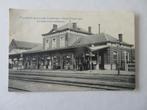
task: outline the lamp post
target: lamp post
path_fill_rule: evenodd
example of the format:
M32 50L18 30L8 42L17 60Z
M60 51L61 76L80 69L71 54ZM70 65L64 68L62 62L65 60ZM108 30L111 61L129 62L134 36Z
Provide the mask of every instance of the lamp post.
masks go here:
M121 48L122 38L122 34L118 34L118 44L117 48L118 54L117 62L118 66L117 64L118 75L120 75L120 71L121 63Z

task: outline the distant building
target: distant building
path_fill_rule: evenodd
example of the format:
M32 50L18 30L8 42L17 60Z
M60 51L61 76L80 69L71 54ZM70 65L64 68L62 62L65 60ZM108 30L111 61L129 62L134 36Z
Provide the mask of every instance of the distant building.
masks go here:
M14 54L26 51L36 47L37 46L42 45L38 43L27 42L23 41L18 41L14 39L13 39L10 44L9 47L9 51L12 55L13 52Z
M66 25L59 27L55 24L54 23L53 27L48 33L42 34L43 38L43 45L34 43L24 42L13 40L10 44L9 49L10 47L9 60L9 67L13 69L51 69L56 70L54 69L75 70L83 70L104 69L117 69L118 65L119 65L122 70L126 70L126 63L131 62L132 52L132 46L134 46L123 41L123 37L122 34L118 34L118 39L115 38L110 35L104 33L94 34L92 32L92 28L89 26L87 31L83 29L78 27L76 23L67 23Z

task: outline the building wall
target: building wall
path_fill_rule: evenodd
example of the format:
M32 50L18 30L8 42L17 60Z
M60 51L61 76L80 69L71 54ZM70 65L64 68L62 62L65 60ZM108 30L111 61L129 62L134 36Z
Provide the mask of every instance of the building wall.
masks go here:
M111 46L111 47L107 49L107 53L109 53L105 55L107 55L107 58L105 60L105 64L110 64L112 70L113 69L117 69L117 64L120 63L121 64L121 68L124 69L125 69L125 65L129 63L127 62L131 62L131 56L132 58L131 52L131 48L126 47L128 48L121 47L118 49L117 47ZM108 63L107 61L108 59Z
M45 50L48 49L58 48L62 48L73 45L73 43L79 39L79 38L83 37L83 38L88 35L80 33L79 33L71 31L68 30L68 31L61 32L54 34L46 36L44 36L43 41L43 46Z

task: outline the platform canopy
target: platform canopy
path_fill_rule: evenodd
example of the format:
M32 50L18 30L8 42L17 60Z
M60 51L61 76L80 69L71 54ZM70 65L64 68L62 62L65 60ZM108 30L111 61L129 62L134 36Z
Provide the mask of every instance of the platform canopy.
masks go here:
M102 45L100 46L94 46L88 47L92 52L96 51L110 47L107 45Z

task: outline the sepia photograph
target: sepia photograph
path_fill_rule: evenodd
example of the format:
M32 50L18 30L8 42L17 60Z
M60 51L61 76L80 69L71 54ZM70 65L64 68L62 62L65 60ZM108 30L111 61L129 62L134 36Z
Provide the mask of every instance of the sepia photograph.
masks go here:
M11 92L39 92L62 91L88 91L111 90L115 91L126 90L134 90L135 88L135 29L134 31L135 23L134 15L132 12L120 11L59 11L41 10L13 9L9 9L9 61L9 78L8 90Z

